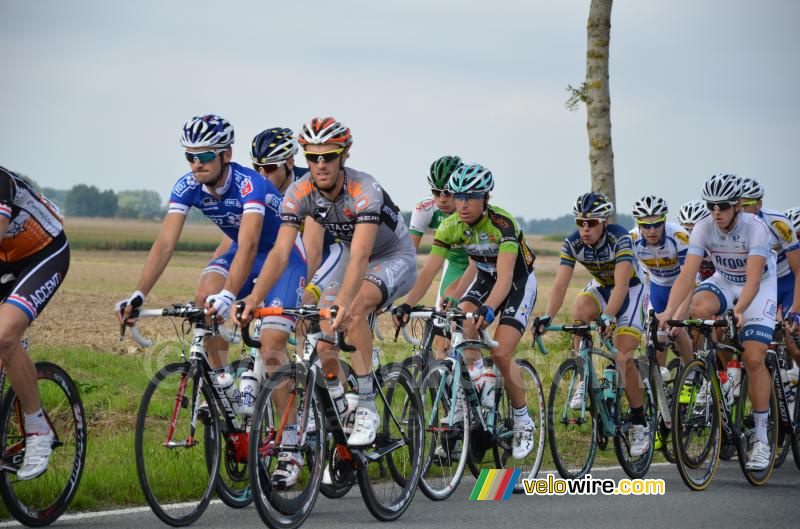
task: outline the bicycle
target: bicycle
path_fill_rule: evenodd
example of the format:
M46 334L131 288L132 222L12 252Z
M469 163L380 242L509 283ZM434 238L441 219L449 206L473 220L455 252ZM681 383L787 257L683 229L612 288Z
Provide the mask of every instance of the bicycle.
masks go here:
M544 395L538 374L533 366L525 360L516 360L523 378L521 382L529 397L528 408L536 427L534 447L530 455L521 461L510 461L513 445L513 412L510 400L495 366L494 373L497 378L489 406L482 406L481 397L470 378L463 349L481 349L487 351L500 345L489 337L485 329L481 330L482 340L465 340L462 331L464 320L478 318L474 314L455 309L440 311L433 308L415 307L409 315L409 321L416 319L426 320L426 331L421 350L429 353L436 326L430 323L436 319L444 323L451 339L449 357L443 360L427 359L420 385L425 415L425 461L419 487L428 498L439 501L451 496L459 484L467 465L473 474L480 475L480 466L486 451L492 450L491 468L513 468L521 471L522 478L514 486L513 491L523 491L522 479L533 479L538 474L544 450ZM426 356L414 355L420 360ZM414 342L413 338L407 336L407 340Z
M247 450L249 418L237 415L236 405L224 391L208 361L205 343L207 337L221 335L228 341L234 340L213 317L210 324L206 322L206 310L191 303L159 309L134 309L130 318L172 317L184 319L184 335L193 330L188 358L184 343L181 352L182 361L164 366L152 378L144 392L137 416L135 432L135 455L138 479L147 502L156 516L167 524L178 527L191 524L203 514L215 490L226 505L241 508L253 501L248 491ZM142 338L135 326L130 328L132 337L144 348L152 343ZM240 374L249 366L246 359L231 364L236 373ZM220 478L222 453L225 457L226 479ZM201 410L201 399L208 405Z
M673 442L679 472L684 483L692 490L705 490L711 483L718 467L723 437L736 447L740 466L748 482L757 486L765 484L772 473L777 442L776 418L778 414L775 380L782 386L776 367L775 351L768 351L765 360L772 382L767 431L771 454L768 468L761 470L746 470L748 444L754 433L754 425L747 389L747 374L743 371L739 397L734 405L732 390L726 391L724 399L718 371L716 350L724 350L739 356L742 351L733 311L729 309L722 320L671 320L666 323L673 327L687 327L696 329L702 336L702 346L695 354L695 359L684 368L676 386L689 393L691 397L687 403L678 401L673 408ZM733 345L716 342L713 335L716 328L727 328L727 337Z
M559 473L564 479L580 479L591 470L596 454L597 448L606 449L609 437L613 439L616 457L626 474L634 479L643 477L649 469L654 453L654 438L656 423L655 403L649 377L641 377L644 385L643 406L650 437L650 447L645 453L637 457L630 454L632 424L629 407L622 387L615 382L619 379L614 361L617 351L609 341L601 339L607 350L593 347L591 333L595 328L595 323L587 324L582 322L570 325L548 325L545 330L569 333L581 338L576 356L567 359L560 365L552 383L548 403L547 423L552 457ZM595 354L612 362L603 369L604 379L598 378L593 361ZM533 328L534 340L543 354L549 354L542 341L539 332L539 321L536 317ZM585 384L582 398L578 402L574 399L580 383Z
M778 407L780 414L780 420L777 443L780 448L780 452L776 454L774 468L778 468L782 465L791 449L796 465L800 470L800 415L795 394L794 407L790 406L789 398L782 380L779 386L775 386L778 402ZM777 322L775 328L775 333L769 350L775 352L775 365L778 372L791 369L793 361L788 351L784 326L782 322Z
M372 445L360 448L348 447L344 425L344 417L340 417L323 380L324 374L316 352L318 341L328 342L345 352L352 352L355 348L345 343L341 331L327 337L315 328L305 337L310 343L300 361L283 365L274 372L260 389L250 437L248 462L257 511L267 525L274 528L294 528L303 523L310 513L319 493L324 463L328 460L327 434L332 434L334 447L331 459L331 474L334 479L356 472L363 499L370 513L378 520L389 521L399 518L410 504L418 483L422 460L422 405L412 378L400 364L388 364L373 373L377 395L375 402L381 421L375 441ZM282 451L299 451L303 456L303 468L298 482L290 488L279 488L272 483L271 476L277 464L277 456ZM307 306L298 308L268 307L254 310L253 317L258 318L268 315L288 315L318 323L321 318L335 318L336 311ZM292 446L281 443L289 415L297 407L297 444ZM272 394L281 387L288 389L288 402L282 411L276 407ZM259 342L250 338L248 326L242 328L242 338L250 347L260 347ZM243 307L240 303L236 309L241 313Z
M0 456L0 495L12 516L21 523L31 527L50 525L61 516L70 504L78 488L84 467L87 447L87 423L82 401L77 386L65 370L52 362L35 362L40 396L45 417L55 436L47 470L38 477L28 480L16 480L16 473L22 464L25 455L26 441L22 406L13 389L7 382L7 372L4 366L0 366ZM25 337L22 342L27 355L29 342ZM15 278L4 276L2 283L8 283Z

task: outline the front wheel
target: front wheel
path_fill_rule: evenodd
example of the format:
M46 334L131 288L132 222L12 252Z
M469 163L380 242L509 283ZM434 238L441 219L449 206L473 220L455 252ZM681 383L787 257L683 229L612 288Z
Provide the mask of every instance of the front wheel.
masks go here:
M617 458L622 468L630 478L635 479L643 477L648 471L653 458L656 428L656 409L654 399L650 387L644 387L642 404L647 431L649 438L647 451L640 455L631 454L634 429L635 425L631 421L631 408L625 392L622 387L617 389L617 400L615 408L615 423L617 427L617 434L614 438L614 447Z
M57 365L39 361L36 365L39 392L44 413L56 436L47 471L32 480L18 480L14 472L6 470L0 480L0 493L8 509L17 520L28 526L44 526L53 523L65 510L75 495L84 467L87 445L86 419L81 399L75 384L66 372ZM25 437L22 407L13 389L9 388L0 407L0 440L2 444L2 460L6 465L17 468L22 464L25 451Z

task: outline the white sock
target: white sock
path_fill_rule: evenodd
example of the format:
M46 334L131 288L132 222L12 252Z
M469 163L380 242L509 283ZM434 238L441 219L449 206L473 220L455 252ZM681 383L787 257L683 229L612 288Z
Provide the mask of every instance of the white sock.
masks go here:
M25 430L27 435L36 434L44 434L50 431L49 425L46 420L41 408L32 414L24 414L24 422Z
M513 408L513 418L515 423L522 424L527 424L533 421L532 420L529 414L527 406L524 406L520 408L516 408L512 406Z
M297 445L297 424L293 425L287 425L284 429L281 444L285 446L293 445Z
M767 431L768 420L769 412L759 412L753 411L753 415L755 424L755 435L757 440L765 444L765 445L769 445Z

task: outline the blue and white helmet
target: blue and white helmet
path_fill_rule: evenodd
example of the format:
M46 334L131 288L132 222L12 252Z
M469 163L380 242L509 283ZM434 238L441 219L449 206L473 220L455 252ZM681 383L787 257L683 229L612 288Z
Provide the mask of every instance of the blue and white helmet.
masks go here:
M479 164L466 164L459 167L450 175L449 186L453 193L487 193L493 190L494 185L493 176L489 169Z
M763 187L755 179L749 178L740 178L741 194L741 198L754 200L763 198L764 194Z
M705 203L700 200L693 200L682 205L678 213L678 220L680 224L696 224L701 220L709 216L710 214Z
M230 146L234 141L234 131L232 125L225 119L217 115L209 114L210 115L196 116L186 122L183 128L180 142L183 147L188 148L206 147L211 148L224 148Z
M573 206L573 213L576 218L597 218L604 219L610 217L614 210L613 203L609 200L607 196L601 193L594 192L590 192L579 196Z
M705 182L701 197L704 201L716 203L721 202L736 202L741 196L741 189L740 178L733 174L718 173L714 175Z
M784 214L790 221L796 233L800 233L800 207L796 207L785 210Z
M252 142L250 156L253 163L257 165L262 165L275 164L284 161L293 156L298 152L298 144L294 138L292 129L279 127L265 130L255 136Z

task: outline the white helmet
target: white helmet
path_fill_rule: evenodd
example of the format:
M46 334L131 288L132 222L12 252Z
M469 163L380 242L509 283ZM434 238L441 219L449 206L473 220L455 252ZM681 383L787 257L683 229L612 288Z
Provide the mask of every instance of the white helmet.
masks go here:
M682 205L678 213L678 220L680 224L696 224L701 220L709 216L710 214L704 202L700 200L693 200Z
M792 225L795 232L800 232L800 207L795 207L785 210L784 214L790 221Z
M740 178L733 174L720 173L713 175L710 179L705 182L701 197L705 202L735 202L740 198L741 194Z
M234 131L232 125L225 119L216 115L210 114L202 116L195 116L191 120L187 121L183 127L181 138L181 145L186 148L206 147L215 148L222 148L230 146L234 141Z
M632 214L634 218L639 218L655 216L665 216L668 212L668 207L666 201L662 198L655 195L647 195L642 197L634 203Z
M755 180L751 178L740 178L741 192L741 198L746 199L763 199L764 191L761 185Z

